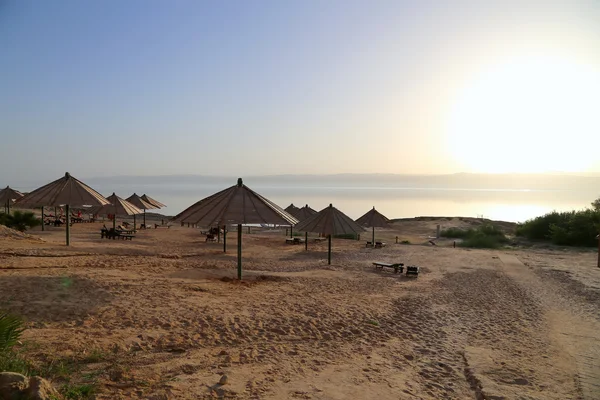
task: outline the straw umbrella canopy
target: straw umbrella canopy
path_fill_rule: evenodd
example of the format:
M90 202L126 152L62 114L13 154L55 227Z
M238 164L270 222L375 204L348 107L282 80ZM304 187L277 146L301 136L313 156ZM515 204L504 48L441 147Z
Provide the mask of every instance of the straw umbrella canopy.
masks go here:
M174 221L191 223L205 226L237 224L238 232L238 279L242 278L242 224L256 224L260 223L269 224L294 225L298 222L295 218L274 203L244 185L242 179L238 178L237 184L201 200L191 206L174 217ZM223 248L226 249L226 241Z
M119 197L113 192L113 194L106 198L110 203L101 207L94 212L100 214L113 214L113 228L116 228L116 215L133 215L134 219L134 231L136 224L135 218L136 214L141 214L143 211L129 202Z
M35 190L25 195L16 201L21 206L39 207L48 206L66 206L66 245L70 246L70 207L95 206L102 206L109 203L102 195L84 183L75 178L66 171L65 176Z
M139 196L135 193L125 200L132 204L136 207L143 210L143 220L144 226L146 229L146 210L149 209L158 209L161 207L158 207L144 200Z
M367 227L372 227L372 245L375 246L375 227L388 227L390 220L382 214L380 213L374 207L358 219L356 221L359 225Z
M300 231L320 233L328 236L328 264L331 264L331 235L350 234L358 234L366 230L342 212L330 204L329 206L296 225L296 229Z
M301 222L305 220L313 215L317 214L317 211L313 209L307 205L303 206L305 207L300 208L293 213L291 214L293 215Z
M23 195L22 193L7 186L7 187L1 190L0 191L0 204L4 205L7 210L8 213L10 213L10 205L16 200L24 196Z
M283 210L287 212L287 213L293 216L297 219L299 220L295 215L299 210L298 206L297 208L292 202L288 207ZM293 226L290 226L290 237L293 237Z
M141 197L141 199L148 203L157 207L158 209L167 207L166 205L150 197L145 194L144 193Z
M285 211L291 215L292 215L297 211L300 209L292 203L289 206L284 209L284 211Z

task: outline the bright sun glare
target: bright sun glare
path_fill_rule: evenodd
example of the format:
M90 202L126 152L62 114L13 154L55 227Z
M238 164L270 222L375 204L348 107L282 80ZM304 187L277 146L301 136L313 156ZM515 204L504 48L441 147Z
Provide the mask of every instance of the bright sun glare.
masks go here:
M558 171L570 172L585 171L597 159L600 146L600 71L590 66L554 57L526 57L493 67L476 76L461 92L454 102L449 116L447 135L448 145L452 155L465 170L471 172L503 173L514 172L528 173Z

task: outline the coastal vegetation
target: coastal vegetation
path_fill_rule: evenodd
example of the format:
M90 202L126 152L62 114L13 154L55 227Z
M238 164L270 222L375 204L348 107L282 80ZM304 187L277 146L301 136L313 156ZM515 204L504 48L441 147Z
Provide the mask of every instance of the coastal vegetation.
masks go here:
M583 210L575 211L561 212L553 211L542 216L531 219L517 226L516 235L534 241L549 241L557 245L586 247L584 246L597 246L597 241L596 237L600 229L600 198L591 203L592 207Z
M440 236L448 238L462 239L463 240L457 244L461 247L478 248L497 248L501 247L509 242L509 240L501 229L492 224L485 224L478 227L466 229L454 228L445 229L440 232Z
M10 228L23 232L31 228L41 225L41 220L36 217L32 212L15 211L11 214L0 214L0 225L4 225Z

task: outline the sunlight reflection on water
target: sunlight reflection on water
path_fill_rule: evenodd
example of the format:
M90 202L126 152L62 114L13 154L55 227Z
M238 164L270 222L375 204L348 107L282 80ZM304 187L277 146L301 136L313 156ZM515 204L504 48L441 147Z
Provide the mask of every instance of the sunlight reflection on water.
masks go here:
M493 219L519 222L554 210L563 211L586 208L598 194L593 190L519 190L487 189L437 188L357 187L324 187L257 185L251 188L284 208L293 203L298 206L308 204L318 211L331 203L355 220L374 206L382 213L390 218L402 218L420 216L458 216L473 217L482 216ZM110 189L100 186L95 188L103 193L116 192L122 197L128 197L134 190L139 194L145 193L168 205L162 212L170 215L174 215L201 199L225 188L217 185L160 184L126 185L112 185Z

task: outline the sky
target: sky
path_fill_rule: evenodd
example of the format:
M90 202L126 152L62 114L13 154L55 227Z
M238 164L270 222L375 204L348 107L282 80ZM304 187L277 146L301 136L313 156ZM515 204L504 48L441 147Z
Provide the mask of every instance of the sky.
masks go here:
M600 173L600 1L403 1L399 0L205 1L108 0L100 1L57 1L0 0L0 186L34 178L54 180L68 171L77 177L189 174L228 175L367 173L438 174L465 172L504 173L571 172Z

